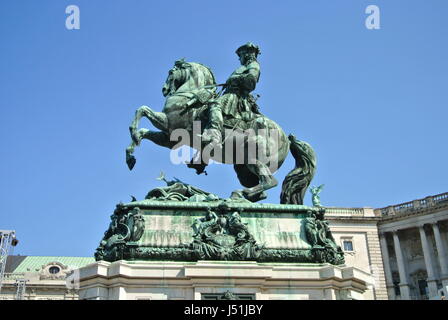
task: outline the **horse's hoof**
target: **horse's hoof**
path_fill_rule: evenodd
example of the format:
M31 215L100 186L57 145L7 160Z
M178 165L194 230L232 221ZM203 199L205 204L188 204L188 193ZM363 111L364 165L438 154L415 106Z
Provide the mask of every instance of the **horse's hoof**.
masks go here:
M263 193L259 194L259 200L257 201L259 201L263 200L267 198L267 194L265 192L261 192Z
M263 200L267 198L267 194L263 191L261 192L257 191L259 192L250 191L250 189L247 189L243 190L243 197L252 202L257 202Z
M243 194L243 190L236 190L232 192L230 198L234 200L242 199L246 199Z
M136 163L136 158L132 155L127 154L126 157L126 162L128 166L129 170L132 170Z

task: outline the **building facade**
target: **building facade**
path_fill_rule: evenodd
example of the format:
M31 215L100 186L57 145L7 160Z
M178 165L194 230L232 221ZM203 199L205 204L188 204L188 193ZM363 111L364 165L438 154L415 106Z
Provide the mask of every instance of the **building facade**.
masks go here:
M431 299L447 295L448 286L448 259L447 254L448 232L448 193L436 195L375 210L376 214L381 216L378 227L389 299L404 299L408 300Z
M78 300L78 287L76 281L76 273L79 268L94 262L94 257L67 257L45 256L9 256L6 266L4 278L0 294L0 300L13 300L17 299L30 300ZM18 282L25 283L23 292L18 298Z
M344 208L326 207L326 218L329 222L331 231L338 245L340 245L344 252L346 266L355 267L373 275L368 291L365 295L365 299L376 300L387 300L388 298L384 272L377 226L381 218L375 213L373 208Z
M412 300L442 299L448 292L448 192L378 209L366 208L327 208L326 216L330 223L331 229L336 240L344 251L347 265L357 267L372 274L374 279L371 290L370 299Z

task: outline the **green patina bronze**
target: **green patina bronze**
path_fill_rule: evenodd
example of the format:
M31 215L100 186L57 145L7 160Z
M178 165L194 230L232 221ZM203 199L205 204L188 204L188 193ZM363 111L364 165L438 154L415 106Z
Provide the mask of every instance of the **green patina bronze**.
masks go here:
M310 191L312 195L312 200L313 206L319 207L321 206L320 197L320 193L322 190L324 186L325 185L321 185L317 187L314 186L310 188Z
M260 66L257 60L260 50L255 44L247 43L236 50L241 63L224 84L217 85L211 69L199 63L178 60L170 71L162 90L166 100L163 112L156 112L146 106L139 108L130 127L132 141L126 152L126 162L131 170L135 164L134 150L144 138L166 148L180 147L177 141L171 141L170 136L175 129L185 129L191 139L187 145L198 148L201 156L204 148L214 147L211 158L218 162L232 164L244 189L233 191L230 197L225 199L177 179L167 180L163 172L158 179L167 185L150 190L144 200L138 201L133 196L131 202L118 204L111 218L111 223L95 253L95 259L110 261L122 260L183 261L214 260L300 263L321 263L344 264L343 251L336 243L324 218L325 209L320 204L319 193L323 186L312 188L313 208L303 205L304 196L316 172L316 154L311 146L292 135L287 136L279 126L261 113L255 98L252 94L260 77ZM231 129L241 143L231 147L247 152L250 143L274 156L276 165L256 157L237 164L234 157L229 160L224 157L227 151L225 142L229 137L224 129ZM265 191L277 185L277 180L272 176L286 158L289 150L295 159L295 167L284 179L279 204L255 203L267 197ZM199 162L191 161L187 166L196 170L198 174L203 173L210 159L203 159ZM137 127L142 117L147 117L160 132ZM205 127L199 134L194 134L193 121L200 121ZM269 137L278 134L278 141L273 144ZM246 136L247 129L253 129L255 136ZM221 93L216 91L217 87L222 87Z
M126 150L126 161L130 170L135 166L136 160L133 154L136 146L140 145L142 139L147 139L163 147L173 149L185 145L199 149L200 161L191 161L187 167L195 169L198 174L204 173L210 159L221 163L232 164L239 180L244 189L234 191L234 194L254 202L267 198L265 191L275 187L278 183L273 174L281 167L290 150L296 161L296 168L291 171L284 183L282 203L303 203L303 195L314 174L315 166L314 152L308 143L297 140L292 134L288 137L278 124L261 113L254 97L251 93L255 88L260 76L260 66L257 60L260 50L255 44L247 43L236 50L241 64L230 76L224 84L218 85L211 69L199 63L178 60L170 71L162 90L166 100L162 112L157 112L145 105L138 109L130 126L132 142ZM160 131L153 131L138 127L141 117L146 117ZM178 129L183 129L190 138L186 140L173 141L171 134ZM203 134L194 133L194 123L202 123ZM311 162L309 167L303 166L302 154L307 154ZM219 94L216 89L220 86L224 88ZM214 148L209 157L206 151ZM239 159L239 154L244 154L243 159ZM248 129L255 134L247 134ZM259 154L266 155L263 160ZM258 150L255 154L250 150Z
M184 261L214 260L272 262L319 263L344 264L343 253L332 237L328 224L324 219L325 208L291 204L256 204L244 199L221 199L215 195L176 180L167 182L167 186L151 190L146 199L118 205L111 218L111 223L95 254L96 259L110 261L123 260Z

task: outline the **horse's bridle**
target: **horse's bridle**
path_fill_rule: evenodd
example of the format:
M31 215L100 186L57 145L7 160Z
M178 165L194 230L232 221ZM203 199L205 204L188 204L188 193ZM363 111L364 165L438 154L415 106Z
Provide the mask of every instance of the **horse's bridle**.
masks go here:
M169 75L167 80L166 83L169 83L169 91L168 95L172 95L186 80L188 75L188 71L185 67L181 67L175 66L169 71Z

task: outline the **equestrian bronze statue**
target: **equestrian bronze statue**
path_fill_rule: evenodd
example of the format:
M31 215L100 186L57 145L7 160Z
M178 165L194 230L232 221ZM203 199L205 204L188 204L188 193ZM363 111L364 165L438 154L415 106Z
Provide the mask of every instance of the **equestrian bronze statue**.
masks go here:
M290 150L296 161L296 166L288 175L283 184L280 203L303 204L303 197L314 175L316 164L316 158L313 150L307 142L297 140L293 135L287 136L278 124L261 113L257 104L256 98L252 95L260 76L260 66L257 60L260 50L255 44L247 43L236 50L241 64L223 84L218 84L211 69L199 63L178 60L168 74L168 78L163 86L162 92L166 99L162 112L156 112L146 105L138 108L130 127L132 141L126 150L126 162L131 171L137 161L133 155L135 147L139 145L144 138L164 147L174 149L187 146L197 150L196 156L187 163L187 167L195 169L198 174L203 173L210 160L233 165L238 178L244 189L234 191L231 198L242 198L254 202L267 198L266 191L279 184L273 175L283 163ZM147 117L158 131L138 127L142 117Z

